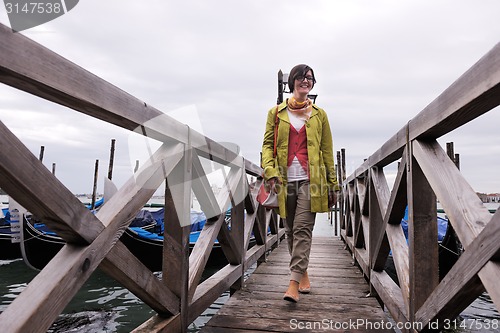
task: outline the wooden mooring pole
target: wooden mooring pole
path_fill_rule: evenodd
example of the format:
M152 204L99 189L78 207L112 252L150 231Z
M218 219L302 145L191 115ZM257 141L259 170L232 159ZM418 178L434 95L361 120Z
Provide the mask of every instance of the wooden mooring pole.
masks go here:
M455 154L454 151L454 143L452 142L447 142L446 144L446 148L447 154L457 167L459 170L460 168L460 159L459 154Z
M283 101L283 73L280 68L280 70L278 72L278 93L277 104L281 104Z
M45 147L43 146L41 146L40 149L39 159L42 163L43 162L44 152Z
M339 214L341 218L340 225L340 229L345 228L345 223L344 216L345 218L344 203L345 203L343 190L343 185L346 178L345 163L345 148L342 148L340 152L340 159L338 163L339 165L339 169L338 173L339 175L338 181L340 185L341 183L341 194L339 200Z
M97 159L95 163L95 169L94 176L93 189L92 196L91 209L94 209L95 207L96 198L97 186L98 174L99 160Z
M339 228L338 219L338 214L340 213L340 209L342 197L342 195L339 195L336 202L335 201L334 220L334 235L338 237L338 226ZM340 166L341 166L341 155L340 151L337 151L337 164L336 166L337 180L341 190L342 192L342 182Z
M111 180L112 180L112 176L114 160L115 144L116 140L112 138L111 142L110 155L108 171L108 179Z

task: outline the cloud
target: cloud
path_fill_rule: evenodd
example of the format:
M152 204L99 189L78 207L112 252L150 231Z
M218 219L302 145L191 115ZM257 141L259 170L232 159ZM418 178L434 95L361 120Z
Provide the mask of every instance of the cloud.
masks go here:
M354 169L476 62L498 42L500 27L496 22L500 4L495 0L477 2L435 1L316 1L308 3L301 1L254 1L250 2L218 1L168 1L152 0L145 3L114 0L103 1L85 0L63 17L22 33L138 98L166 113L188 106L195 107L205 134L216 141L237 143L246 158L258 164L266 113L276 102L278 69L288 72L296 63L308 63L314 68L318 81L314 91L319 95L317 103L327 111L332 126L336 150L345 147L349 163ZM126 147L128 132L89 117L0 85L0 119L35 152L41 144L47 145L47 152L61 152L56 158L65 184L74 192L89 192L89 180L73 176L87 173L98 156L106 166L110 138L117 138L116 178L118 183L130 177L130 161ZM489 157L495 146L486 147L482 142L498 142L500 134L491 124L498 124L498 113L495 109L484 127L471 127L470 134L448 136L442 140L453 139L461 153L464 172L476 190L488 192L500 191L498 182L485 177L476 164L468 165L478 155ZM0 22L7 23L5 12L0 12Z

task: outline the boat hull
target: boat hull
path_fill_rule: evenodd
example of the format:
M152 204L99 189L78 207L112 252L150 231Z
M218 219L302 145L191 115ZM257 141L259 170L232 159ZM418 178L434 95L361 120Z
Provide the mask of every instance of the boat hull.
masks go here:
M43 269L65 244L64 240L57 236L47 234L35 228L31 222L24 218L23 225L22 254L23 258L28 265L33 268L39 270ZM163 259L163 240L156 239L154 240L142 238L135 232L131 228L127 228L120 239L127 248L147 267L152 271L161 271ZM227 264L227 260L220 245L216 244L213 248L206 265L215 267ZM190 253L195 244L190 242Z
M4 226L0 226L0 260L9 260L21 258L21 252L20 248L19 243L13 243L12 241L10 225L6 225Z

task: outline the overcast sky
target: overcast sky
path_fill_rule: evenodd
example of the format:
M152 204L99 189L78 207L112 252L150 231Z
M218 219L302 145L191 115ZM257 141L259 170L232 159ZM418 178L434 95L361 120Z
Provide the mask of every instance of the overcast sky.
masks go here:
M238 144L244 157L258 164L267 111L276 103L278 69L288 72L297 63L308 63L315 71L317 82L313 92L318 94L317 104L328 112L336 150L346 148L348 174L352 171L485 54L499 42L500 28L498 17L500 1L492 0L332 1L254 1L84 0L68 13L48 23L21 33L149 104L189 125L215 140ZM132 174L134 152L129 152L130 134L124 130L0 84L0 118L37 157L41 146L45 146L44 164L49 168L56 162L56 176L74 193L91 193L95 160L100 159L99 192L103 191L103 177L107 174L110 140L116 138L114 181L120 187ZM452 140L461 160L461 170L477 192L500 192L500 114L497 108L461 129L438 140L442 145ZM5 9L0 6L0 23L10 26Z

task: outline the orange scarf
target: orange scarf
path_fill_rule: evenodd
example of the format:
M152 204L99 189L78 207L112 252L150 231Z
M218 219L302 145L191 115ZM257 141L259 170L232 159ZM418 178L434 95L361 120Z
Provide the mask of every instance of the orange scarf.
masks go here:
M307 101L301 102L297 101L294 97L290 97L287 102L288 109L289 111L294 113L299 119L302 119L306 121L309 120L312 109L312 101L309 99L305 100Z

